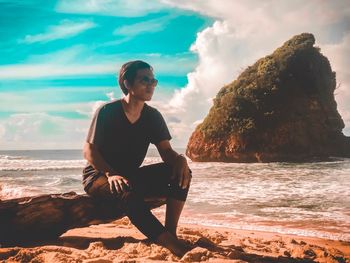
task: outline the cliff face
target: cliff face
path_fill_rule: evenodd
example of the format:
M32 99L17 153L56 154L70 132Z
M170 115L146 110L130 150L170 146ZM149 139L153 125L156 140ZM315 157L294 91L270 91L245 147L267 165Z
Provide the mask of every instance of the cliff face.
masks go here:
M214 104L206 118L195 130L189 140L186 152L187 156L196 161L256 162L283 161L303 161L332 156L343 156L350 157L350 138L343 135L344 122L338 112L334 94L336 86L336 78L327 58L321 54L319 48L314 47L315 39L312 34L304 33L292 38L271 54L257 61L254 65L250 66L234 81L221 89L214 100Z

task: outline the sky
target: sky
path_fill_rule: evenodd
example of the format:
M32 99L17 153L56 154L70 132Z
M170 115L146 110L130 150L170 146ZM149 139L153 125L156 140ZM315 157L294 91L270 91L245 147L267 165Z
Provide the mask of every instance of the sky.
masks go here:
M149 104L160 110L166 120L173 138L171 142L174 147L185 147L192 132L208 113L213 99L221 87L237 78L242 71L258 59L269 54L293 36L305 32L313 33L322 52L330 61L332 68L337 74L337 88L335 92L338 109L346 125L343 133L350 135L350 25L350 0L327 1L323 0L295 1L281 0L249 0L245 1L225 0L203 0L199 1L171 0L150 1L146 0L60 0L56 1L36 0L18 0L8 1L0 0L0 149L82 149L92 115L98 106L108 101L121 98L122 94L117 84L116 76L122 64L133 59L145 60L153 66L156 77L159 81L153 100Z

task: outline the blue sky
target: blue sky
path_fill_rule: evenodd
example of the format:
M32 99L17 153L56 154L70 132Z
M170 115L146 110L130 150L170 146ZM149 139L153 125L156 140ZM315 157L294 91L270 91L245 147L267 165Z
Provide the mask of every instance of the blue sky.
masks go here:
M191 133L206 115L212 103L212 99L221 87L235 79L243 69L261 57L270 53L293 35L308 32L313 33L321 50L329 59L333 68L337 73L337 80L340 85L336 93L338 108L346 124L345 133L350 135L350 88L349 59L350 27L350 6L348 0L324 1L312 0L278 1L266 0L263 4L257 0L242 1L230 0L210 0L194 1L176 0L142 1L108 0L8 1L0 0L0 149L60 149L81 148L94 110L102 103L122 96L117 84L116 74L122 64L130 59L142 59L153 65L159 84L151 104L159 109L165 117L173 137L173 146L185 147Z
M154 66L156 75L159 80L158 94L171 94L174 90L185 86L187 82L186 74L193 70L198 62L198 56L188 50L196 38L196 34L212 23L212 19L191 11L178 9L161 4L153 4L147 9L130 6L129 10L120 13L120 6L125 7L115 1L104 1L107 8L85 10L80 7L89 1L0 1L0 26L1 30L0 53L0 64L2 71L0 82L0 118L2 122L2 140L1 144L6 148L19 148L18 143L28 140L27 147L35 148L55 146L53 134L65 133L69 141L69 133L58 123L62 117L67 121L71 119L86 125L91 117L91 105L98 101L107 101L111 93L117 98L122 95L116 81L116 74L122 63L132 59L144 59ZM30 124L37 115L38 128L27 128L38 134L15 132L22 127L10 122L11 118L20 116L30 118ZM30 136L37 138L40 133L43 137L41 146L38 140L36 145L30 144ZM72 146L65 144L63 148L78 147L73 141ZM147 6L147 2L142 2L140 6Z

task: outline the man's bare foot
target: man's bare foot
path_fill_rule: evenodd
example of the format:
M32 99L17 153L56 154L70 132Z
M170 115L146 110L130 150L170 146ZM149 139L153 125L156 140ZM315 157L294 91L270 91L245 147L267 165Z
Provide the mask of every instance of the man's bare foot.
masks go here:
M188 241L181 239L180 240L176 233L178 231L175 229L168 229L167 227L168 232L174 236L187 250L188 251L194 248L195 246L188 242Z
M184 254L188 252L191 248L187 246L182 242L180 241L169 232L167 231L165 232L164 232L157 238L156 243L162 246L167 248L175 255L181 258Z

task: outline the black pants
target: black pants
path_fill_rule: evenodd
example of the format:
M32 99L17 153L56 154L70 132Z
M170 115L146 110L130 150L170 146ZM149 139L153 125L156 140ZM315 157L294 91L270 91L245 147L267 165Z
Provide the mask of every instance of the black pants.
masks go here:
M113 194L110 191L110 187L106 176L102 174L87 187L85 189L86 192L93 197L103 201L109 201L114 200L120 202L125 210L127 215L131 221L145 236L154 241L162 233L167 230L151 212L149 207L144 200L145 197L168 197L185 202L188 194L189 187L185 189L180 188L176 180L171 180L170 178L172 174L172 167L164 163L158 163L151 165L145 166L121 175L128 179L132 187L130 191L121 195ZM91 169L84 169L84 174L92 173Z

